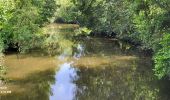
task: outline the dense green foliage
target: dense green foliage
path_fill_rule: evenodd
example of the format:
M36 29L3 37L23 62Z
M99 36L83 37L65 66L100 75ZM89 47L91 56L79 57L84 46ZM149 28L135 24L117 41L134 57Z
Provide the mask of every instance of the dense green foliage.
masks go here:
M19 48L20 53L21 52L24 52L31 48L33 48L38 41L36 40L39 40L41 32L40 29L44 24L45 23L50 21L50 19L54 14L56 7L55 0L12 0L1 0L0 3L0 27L0 33L1 43L1 47L3 46L4 49L6 49L10 46L15 48Z
M62 18L66 21L75 20L79 22L81 26L85 26L87 27L97 34L100 34L104 32L105 35L111 35L114 31L117 35L117 38L128 39L129 41L140 42L142 45L142 49L151 49L154 51L155 69L156 76L160 78L166 75L169 75L170 72L167 70L170 70L169 65L169 61L170 63L169 57L170 53L168 49L170 44L169 43L168 38L169 40L168 34L170 34L170 1L168 0L66 0L62 3L60 3L64 0L58 0L61 2L58 3L59 7L59 16L55 16L58 18Z
M170 34L166 34L163 38L160 43L162 48L157 52L154 58L156 65L155 64L155 69L156 75L160 78L161 78L165 75L169 75L170 73Z

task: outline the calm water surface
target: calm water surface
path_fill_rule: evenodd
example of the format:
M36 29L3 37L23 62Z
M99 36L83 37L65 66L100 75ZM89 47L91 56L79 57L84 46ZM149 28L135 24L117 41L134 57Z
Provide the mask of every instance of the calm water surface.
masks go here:
M64 45L62 50L54 56L43 55L41 51L36 51L29 54L22 55L10 54L6 55L5 62L6 66L8 66L8 71L6 75L7 80L6 84L1 85L1 87L7 87L1 91L11 91L11 93L0 93L0 100L170 100L170 82L167 80L158 80L154 77L152 69L153 67L152 61L149 55L145 52L140 51L136 49L128 44L117 40L112 39L98 38L93 38L87 37L85 38L68 39L67 42L60 41L62 45Z

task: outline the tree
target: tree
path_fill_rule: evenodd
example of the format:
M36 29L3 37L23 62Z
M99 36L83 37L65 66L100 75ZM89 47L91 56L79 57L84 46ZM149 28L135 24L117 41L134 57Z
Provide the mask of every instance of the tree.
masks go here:
M54 14L56 8L56 4L54 0L16 0L11 0L3 1L4 0L0 1L0 11L1 15L0 20L1 18L0 25L0 39L1 37L4 45L4 48L8 48L8 46L11 46L15 48L19 48L19 51L23 51L23 52L28 50L34 46L35 42L39 35L38 35L40 31L39 31L41 26L43 26L43 24L49 22L50 19Z
M168 77L170 74L170 41L169 43L170 39L170 35L168 32L167 35L166 33L160 43L161 45L161 49L155 54L154 59L155 63L155 67L154 72L155 70L155 75L160 79L165 76L167 75Z

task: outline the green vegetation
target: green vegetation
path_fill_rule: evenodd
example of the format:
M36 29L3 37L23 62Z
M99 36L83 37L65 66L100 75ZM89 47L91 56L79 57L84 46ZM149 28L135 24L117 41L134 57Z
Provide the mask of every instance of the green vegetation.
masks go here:
M170 34L166 34L163 38L160 43L162 48L157 52L154 58L156 65L155 64L155 69L154 69L156 73L156 75L160 78L161 78L165 75L169 75L170 73Z
M144 99L151 100L163 99L167 100L169 97L169 81L166 77L170 77L170 0L0 0L0 86L3 81L13 93L2 96L2 99L22 99L20 100L29 99L37 100L43 97L44 100L50 99L50 94L56 94L65 97L62 91L69 95L68 88L72 91L75 98L88 100L95 99L109 99L113 98L122 99L132 98L132 100L140 100ZM67 73L70 78L68 81L72 85L66 84L57 84L57 87L62 88L59 92L61 95L55 91L49 91L54 89L52 84L60 82L60 77L64 83L67 78ZM70 86L75 84L75 89L73 92ZM148 55L152 55L152 59L148 57ZM56 68L59 69L56 73ZM157 79L162 79L161 81Z
M169 49L170 31L170 0L1 0L0 3L0 51L2 52L9 47L18 48L20 52L26 52L31 49L41 46L41 43L46 45L42 47L51 46L49 41L51 37L54 42L58 42L53 40L55 38L59 38L58 36L50 35L47 40L45 40L46 43L44 43L44 38L42 27L46 25L51 21L55 18L58 22L71 22L78 23L82 28L76 30L76 34L87 34L91 33L98 34L102 34L111 36L116 34L116 37L120 39L125 39L129 41L138 42L142 43L142 49L149 49L153 50L154 55L155 67L155 75L161 78L170 74L170 53ZM58 41L62 41L61 37Z
M43 37L41 29L42 25L43 26L50 21L50 18L53 17L54 13L56 10L56 5L55 0L0 0L0 80L3 80L4 77L3 77L6 72L7 67L5 66L4 65L4 57L3 52L9 48L13 48L18 49L18 52L22 53L26 52L30 49L37 47L42 43Z
M56 19L59 18L63 18L62 20L67 22L76 20L82 26L89 28L92 32L96 34L113 35L113 33L116 33L116 37L121 39L125 39L129 41L134 43L140 42L142 45L141 49L148 49L153 50L155 65L155 75L161 78L170 74L169 61L170 63L169 54L170 56L169 47L170 45L168 40L170 40L169 33L170 35L170 1L168 0L65 0L61 4L61 0L58 1L59 9L58 11L60 12Z
M1 12L0 20L1 18L0 25L0 37L2 41L1 46L4 44L4 49L6 49L10 46L15 48L19 48L20 53L21 52L25 52L29 49L35 47L37 40L40 40L41 31L40 28L46 23L50 21L50 19L54 14L56 8L55 1L53 0L16 0L1 0L0 3L0 14Z

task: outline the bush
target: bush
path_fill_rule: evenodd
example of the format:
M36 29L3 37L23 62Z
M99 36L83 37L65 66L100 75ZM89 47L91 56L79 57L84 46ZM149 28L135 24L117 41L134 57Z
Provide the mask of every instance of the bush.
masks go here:
M154 57L155 65L155 70L154 68L155 74L159 79L165 76L166 75L170 75L170 34L166 34L163 38L161 42L160 41L160 46L161 44L162 48L160 48L160 50L156 53Z
M81 27L83 28L76 29L75 32L75 36L81 35L85 35L85 36L90 34L92 30L89 29L85 27Z

